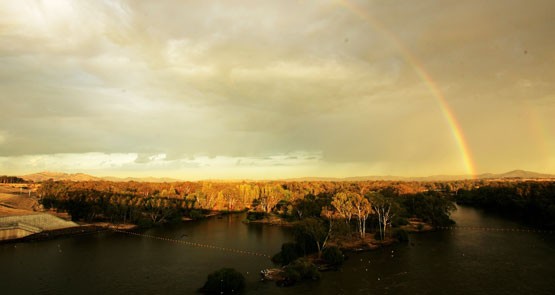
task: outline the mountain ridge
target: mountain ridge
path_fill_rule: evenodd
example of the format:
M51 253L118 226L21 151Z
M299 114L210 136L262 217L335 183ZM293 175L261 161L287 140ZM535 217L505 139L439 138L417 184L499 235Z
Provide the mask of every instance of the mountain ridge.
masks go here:
M523 170L514 170L503 173L485 173L479 174L474 177L467 175L436 175L420 177L407 177L387 175L385 176L362 176L346 177L342 178L338 177L305 177L281 179L275 179L283 181L452 181L470 179L555 179L555 174L546 174ZM20 176L18 176L28 181L39 182L45 181L50 179L55 180L84 181L102 181L125 182L131 181L140 182L181 182L186 180L164 177L159 178L155 177L119 177L107 176L103 177L95 176L83 173L70 173L46 171ZM221 182L230 181L270 181L268 180L225 180L221 179L217 180L211 180L207 179L202 181L217 181Z
M60 172L44 171L37 173L19 176L25 180L37 182L45 181L51 179L57 181L65 180L74 181L102 181L125 182L131 181L142 182L173 182L184 181L179 179L167 178L145 177L141 178L133 177L127 177L123 178L110 176L103 177L93 176L88 174L80 173L68 173Z

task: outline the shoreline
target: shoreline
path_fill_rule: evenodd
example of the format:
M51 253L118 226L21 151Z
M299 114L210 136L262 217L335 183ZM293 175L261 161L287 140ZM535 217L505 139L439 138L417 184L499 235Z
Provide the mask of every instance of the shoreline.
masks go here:
M57 229L47 230L19 238L0 240L0 245L5 244L22 243L37 242L86 234L104 232L113 230L126 230L124 231L134 230L140 228L138 224L124 223L117 223L105 222L99 221L101 222L92 222L88 223L84 222L77 222L78 226ZM213 211L199 219L194 219L187 217L182 217L180 221L184 223L209 218L217 218L227 214L240 213L236 212ZM33 212L30 214L36 214L45 213L53 215L57 217L62 218L59 213L54 215L52 212ZM67 216L63 216L63 220L67 218Z
M15 239L1 240L0 244L27 243L37 242L51 240L59 238L74 236L85 234L95 233L107 231L112 230L108 228L95 225L83 225L81 226L73 227L51 230L46 230L39 233L34 234L20 238Z
M50 230L45 230L41 232L20 238L5 240L0 240L0 244L36 242L66 237L109 231L113 229L120 230L130 230L139 229L138 225L129 223L123 224L119 223L101 222L84 223L78 222L79 226L73 227ZM353 253L372 251L398 243L396 240L390 237L384 241L380 241L373 238L373 234L367 234L364 240L357 237L352 237L348 239L338 240L330 240L328 245L339 247L342 251ZM260 224L290 228L294 226L295 222L287 221L280 217L276 216L272 216L257 220L243 220L242 222L246 224ZM410 219L408 224L398 228L410 233L417 233L433 231L437 228L416 219ZM241 212L213 211L201 218L219 217L228 214L239 213ZM186 217L182 217L181 222L192 222L197 220Z
M137 229L139 226L132 224L116 224L104 222L97 222L95 223L90 223L80 224L79 226L56 229L51 230L47 230L20 238L0 240L0 244L27 243L37 242L51 240L68 237L79 236L79 235L97 233L111 231L112 229L129 230Z

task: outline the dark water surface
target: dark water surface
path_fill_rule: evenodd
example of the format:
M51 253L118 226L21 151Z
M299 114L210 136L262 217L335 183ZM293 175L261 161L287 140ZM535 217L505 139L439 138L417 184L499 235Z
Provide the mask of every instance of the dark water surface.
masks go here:
M188 246L165 241L114 233L101 233L33 243L0 245L0 294L193 294L204 282L208 273L225 266L235 268L243 273L247 279L247 294L555 294L555 235L521 232L498 232L475 230L450 230L411 235L411 243L365 253L352 254L340 271L324 273L321 281L304 283L288 288L279 288L270 282L259 282L259 271L272 265L268 258ZM271 254L279 250L281 243L290 239L289 233L281 227L243 224L244 215L233 215L170 227L151 229L144 233L186 241ZM459 226L502 227L519 227L519 225L499 218L486 215L475 209L461 207L452 216Z

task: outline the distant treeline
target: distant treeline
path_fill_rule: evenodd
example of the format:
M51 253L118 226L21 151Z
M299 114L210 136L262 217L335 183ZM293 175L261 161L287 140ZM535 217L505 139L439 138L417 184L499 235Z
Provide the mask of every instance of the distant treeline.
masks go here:
M25 183L27 182L23 179L15 176L9 176L3 175L5 176L0 176L0 183Z
M531 226L542 228L555 229L555 182L537 182L533 181L519 182L508 182L498 181L496 182L489 182L487 186L482 186L471 189L460 189L456 195L456 200L458 204L472 206L484 209L489 212L497 213L506 217L527 223Z
M41 202L45 208L53 208L68 212L74 220L103 220L115 222L128 222L146 224L162 223L179 219L183 217L198 218L211 211L236 211L249 210L263 216L272 213L279 215L289 220L299 220L310 216L319 217L324 207L332 207L332 199L339 193L355 194L368 199L372 192L382 192L385 197L395 199L396 207L402 208L403 216L415 216L437 224L449 221L448 214L428 213L429 209L433 210L434 200L449 194L456 188L469 188L474 186L473 182L465 181L450 183L393 182L387 181L344 182L243 182L237 183L205 182L152 183L95 181L83 182L61 181L44 181L38 192Z

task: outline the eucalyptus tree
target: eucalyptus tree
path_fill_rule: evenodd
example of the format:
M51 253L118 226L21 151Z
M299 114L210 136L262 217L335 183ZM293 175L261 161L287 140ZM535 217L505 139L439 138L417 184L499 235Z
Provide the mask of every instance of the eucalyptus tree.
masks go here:
M371 205L373 210L378 217L380 236L382 240L384 239L387 231L388 225L390 225L391 221L395 215L394 210L396 203L393 202L392 198L388 198L380 193L376 192L368 193L368 196L371 201Z

